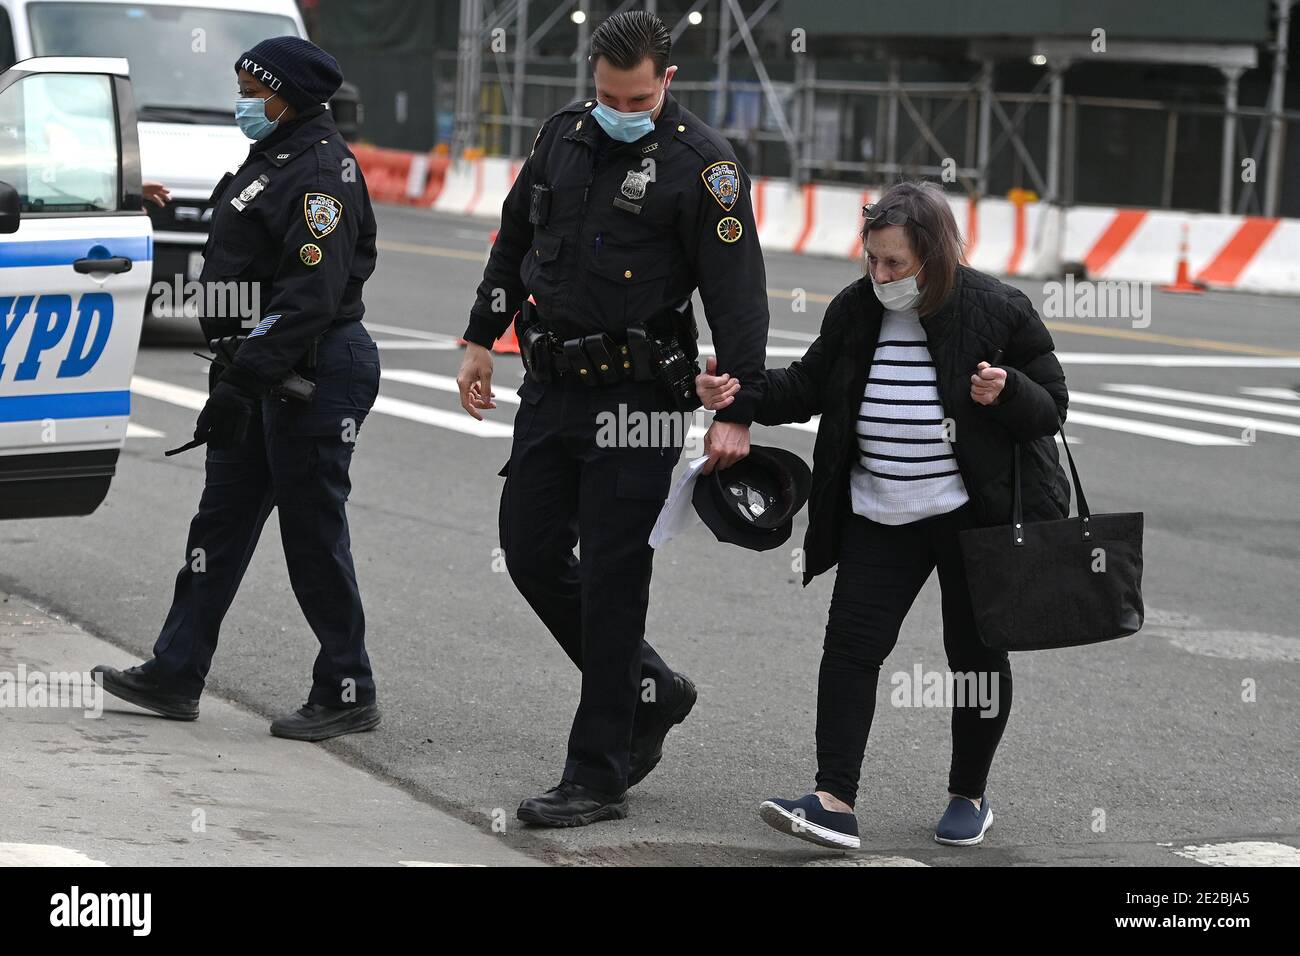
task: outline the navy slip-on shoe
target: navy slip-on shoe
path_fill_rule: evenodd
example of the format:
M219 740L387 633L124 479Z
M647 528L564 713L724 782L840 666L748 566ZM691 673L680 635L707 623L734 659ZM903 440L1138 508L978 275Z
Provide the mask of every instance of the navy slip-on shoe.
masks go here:
M825 810L819 797L814 793L794 801L776 798L764 801L759 808L760 817L770 826L782 832L822 846L840 849L859 849L860 845L858 826L855 814Z
M993 816L988 798L983 796L978 811L972 802L964 797L952 797L946 810L937 826L934 838L938 843L955 846L971 846L982 842L985 834L991 824Z

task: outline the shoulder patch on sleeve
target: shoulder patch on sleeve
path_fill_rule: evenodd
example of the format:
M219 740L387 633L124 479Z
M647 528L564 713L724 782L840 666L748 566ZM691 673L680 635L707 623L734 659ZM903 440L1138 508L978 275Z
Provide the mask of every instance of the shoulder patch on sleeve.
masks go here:
M739 240L743 232L743 227L741 222L734 217L727 216L720 220L716 227L717 234L722 241L728 243L733 243Z
M738 199L740 184L738 166L732 161L718 161L705 168L700 175L709 191L724 210L730 212Z
M338 199L327 194L314 192L304 195L304 216L308 227L313 236L318 239L325 237L336 228L343 214L343 205Z

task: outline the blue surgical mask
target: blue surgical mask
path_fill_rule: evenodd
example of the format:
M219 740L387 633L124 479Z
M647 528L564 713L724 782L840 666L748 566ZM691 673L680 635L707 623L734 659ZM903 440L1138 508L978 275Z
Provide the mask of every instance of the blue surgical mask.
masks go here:
M654 128L653 114L663 101L666 88L661 93L660 101L650 110L634 112L620 112L600 103L592 110L592 115L611 138L626 143L634 142L651 132Z
M254 140L262 140L278 126L279 118L272 120L267 117L265 107L267 101L274 98L274 95L266 100L256 97L240 98L236 100L235 113L236 122L246 136ZM285 110L281 110L281 117Z

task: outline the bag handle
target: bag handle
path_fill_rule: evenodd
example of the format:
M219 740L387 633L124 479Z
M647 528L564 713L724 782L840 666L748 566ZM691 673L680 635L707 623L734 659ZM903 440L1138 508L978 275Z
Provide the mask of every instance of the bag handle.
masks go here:
M1089 524L1091 515L1064 429L1063 419L1057 425L1066 453L1076 497L1078 514L1081 524L1082 540L1089 541L1091 535ZM1023 526L1023 514L1021 490L1020 444L1018 441L1013 448L1013 486L1012 542L1016 546L1023 546L1024 541Z

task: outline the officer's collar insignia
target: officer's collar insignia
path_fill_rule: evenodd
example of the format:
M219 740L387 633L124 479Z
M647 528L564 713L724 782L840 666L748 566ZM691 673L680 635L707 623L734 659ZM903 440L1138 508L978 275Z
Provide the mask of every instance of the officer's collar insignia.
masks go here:
M725 211L731 211L736 202L739 192L739 176L736 164L728 161L721 161L708 166L701 172L701 176L712 195Z
M717 233L720 239L727 243L734 243L741 237L743 230L742 223L737 219L733 217L724 217L717 225Z
M299 252L300 259L306 265L310 267L314 267L320 262L323 257L323 253L319 246L312 243L301 245Z
M633 170L629 170L621 187L622 194L630 199L642 199L646 193L646 187L650 180L649 173Z
M307 193L304 198L304 215L309 229L315 238L323 238L336 228L344 211L341 202L333 197L322 193Z
M642 148L641 152L644 154L649 153L655 150L659 147L659 143L655 142L648 145Z
M263 173L256 179L249 183L237 196L232 198L230 202L237 210L242 211L265 187L269 182L269 178Z

